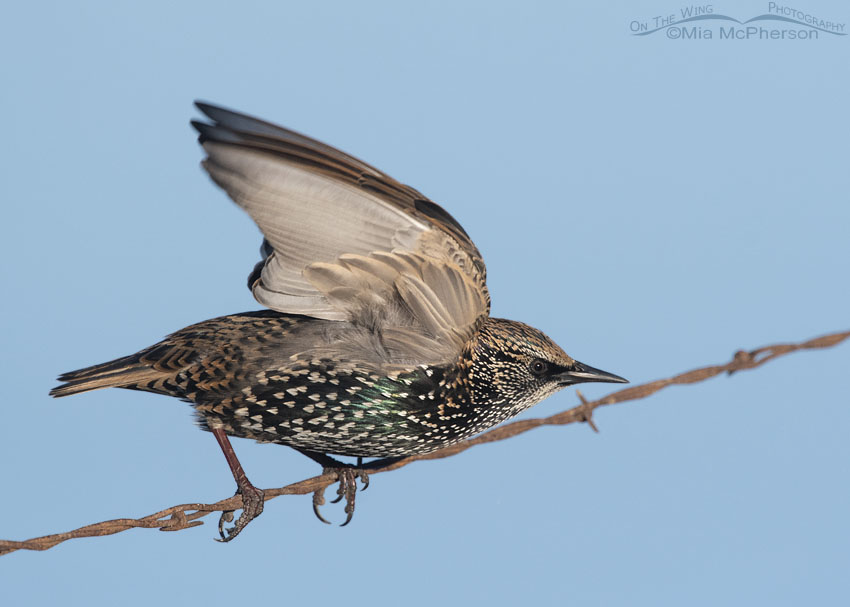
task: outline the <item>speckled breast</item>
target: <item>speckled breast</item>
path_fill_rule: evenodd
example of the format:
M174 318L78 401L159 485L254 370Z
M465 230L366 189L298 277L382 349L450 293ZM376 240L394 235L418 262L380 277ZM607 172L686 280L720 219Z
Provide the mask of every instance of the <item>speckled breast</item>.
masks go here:
M421 366L382 376L359 369L355 363L317 359L297 362L281 368L259 372L253 382L226 408L200 404L195 405L207 425L221 427L231 435L287 445L315 452L362 457L387 457L426 453L464 439L496 423L471 403L464 382L450 369Z

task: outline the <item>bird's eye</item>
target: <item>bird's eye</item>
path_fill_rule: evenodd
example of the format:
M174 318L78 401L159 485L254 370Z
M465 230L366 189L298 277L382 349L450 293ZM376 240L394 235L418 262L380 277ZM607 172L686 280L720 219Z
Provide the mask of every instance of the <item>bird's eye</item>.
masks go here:
M530 363L530 369L533 374L539 376L545 374L549 369L548 363L540 359L536 359Z

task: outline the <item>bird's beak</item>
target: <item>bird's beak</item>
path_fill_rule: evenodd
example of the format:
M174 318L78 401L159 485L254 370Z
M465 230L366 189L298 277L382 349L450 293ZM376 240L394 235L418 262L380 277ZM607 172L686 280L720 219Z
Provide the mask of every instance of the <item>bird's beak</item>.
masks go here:
M597 369L576 361L572 367L556 375L559 385L564 386L585 382L629 383L628 380L616 375Z

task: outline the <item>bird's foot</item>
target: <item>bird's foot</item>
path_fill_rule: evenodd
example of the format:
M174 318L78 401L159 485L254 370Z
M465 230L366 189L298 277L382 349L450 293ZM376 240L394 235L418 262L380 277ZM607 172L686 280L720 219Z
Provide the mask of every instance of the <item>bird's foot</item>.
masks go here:
M336 474L338 481L337 497L330 503L337 503L344 499L346 519L340 526L346 526L352 519L354 513L357 488L357 479L359 478L363 484L362 491L369 487L369 477L367 472L358 462L358 466L345 465L338 462L339 466L323 468L323 474ZM313 507L314 513L318 519L327 524L331 523L320 514L320 507L326 503L324 495L325 486L313 492Z
M264 508L264 492L256 487L245 479L245 482L240 484L235 495L241 495L242 499L242 513L231 528L225 528L225 523L231 523L234 519L234 510L223 512L220 518L218 527L220 536L222 536L215 541L228 542L235 538L252 520L261 514Z

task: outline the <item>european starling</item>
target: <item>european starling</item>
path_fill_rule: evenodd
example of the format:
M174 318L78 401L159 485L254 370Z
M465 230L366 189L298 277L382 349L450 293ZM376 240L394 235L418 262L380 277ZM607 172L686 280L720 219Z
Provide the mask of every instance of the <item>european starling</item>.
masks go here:
M209 104L196 104L211 122L192 121L207 156L202 165L214 182L250 215L264 235L260 261L249 276L248 286L266 310L221 317L192 325L135 354L62 375L51 395L58 397L110 386L176 396L194 405L200 425L215 435L228 461L243 501L243 512L231 529L223 529L234 513L223 514L218 527L223 542L232 539L263 510L263 493L249 482L229 442L228 435L287 445L336 471L350 521L357 476L367 481L365 465L349 466L330 458L329 454L367 458L394 458L427 453L463 440L513 416L568 385L584 382L626 382L623 378L577 362L540 331L522 323L490 317L485 267L481 255L461 225L445 210L414 189L351 156L299 133ZM316 514L324 498L314 495Z

